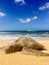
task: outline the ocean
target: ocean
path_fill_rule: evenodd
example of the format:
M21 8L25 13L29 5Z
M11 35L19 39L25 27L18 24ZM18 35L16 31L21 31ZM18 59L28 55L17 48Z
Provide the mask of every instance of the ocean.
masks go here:
M36 38L34 39L40 38L38 39L45 38L47 37L49 40L49 30L45 31L44 29L44 31L42 30L40 31L0 31L0 40L13 39L15 39L19 37L20 36L26 35L29 36Z

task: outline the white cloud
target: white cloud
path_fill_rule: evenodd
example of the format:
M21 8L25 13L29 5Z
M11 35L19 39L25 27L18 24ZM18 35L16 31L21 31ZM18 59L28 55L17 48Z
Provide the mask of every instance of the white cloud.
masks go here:
M24 19L18 18L20 19L17 19L19 22L24 23L30 22L32 20L30 18Z
M29 22L31 21L31 18L27 18L26 21Z
M35 16L31 19L34 20L35 20L39 17Z
M49 9L49 2L46 3L40 7L39 6L39 10L44 10Z
M39 17L35 16L32 18L28 18L24 19L22 18L18 18L17 21L23 23L28 23L32 21L37 19Z
M20 5L24 5L25 4L25 0L15 0L15 3L20 3Z
M0 13L0 17L2 17L6 15L5 13L1 12Z

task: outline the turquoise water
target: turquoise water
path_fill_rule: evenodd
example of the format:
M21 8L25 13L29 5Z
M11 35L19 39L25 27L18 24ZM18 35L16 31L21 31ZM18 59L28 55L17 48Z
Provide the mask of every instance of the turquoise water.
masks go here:
M46 31L45 29L44 31L42 30L40 31L1 31L0 34L6 34L4 35L8 34L7 35L9 34L10 35L14 34L12 35L17 34L25 35L28 34L35 34L40 35L45 34L49 34L49 30Z

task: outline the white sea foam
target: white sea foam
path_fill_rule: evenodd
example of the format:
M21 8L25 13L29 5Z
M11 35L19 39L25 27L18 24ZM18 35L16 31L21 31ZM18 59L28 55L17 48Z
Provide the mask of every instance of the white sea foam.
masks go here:
M23 35L19 34L14 33L14 34L10 32L0 32L0 40L8 40L17 39L21 36ZM33 35L27 34L26 35L26 36L30 36L31 37L35 40L48 39L49 41L49 36L44 37L37 35L31 34Z
M13 40L11 39L16 39L20 37L16 35L0 35L0 40L11 40L9 39Z

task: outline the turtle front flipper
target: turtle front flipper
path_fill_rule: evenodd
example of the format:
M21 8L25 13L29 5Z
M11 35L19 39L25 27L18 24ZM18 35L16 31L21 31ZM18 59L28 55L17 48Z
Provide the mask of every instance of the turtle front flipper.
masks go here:
M19 44L11 44L11 45L4 47L3 47L5 51L6 54L8 54L21 51L23 47Z
M26 47L25 46L22 50L23 53L26 54L31 54L37 56L49 56L49 54L47 53L42 52L38 50L31 49Z

